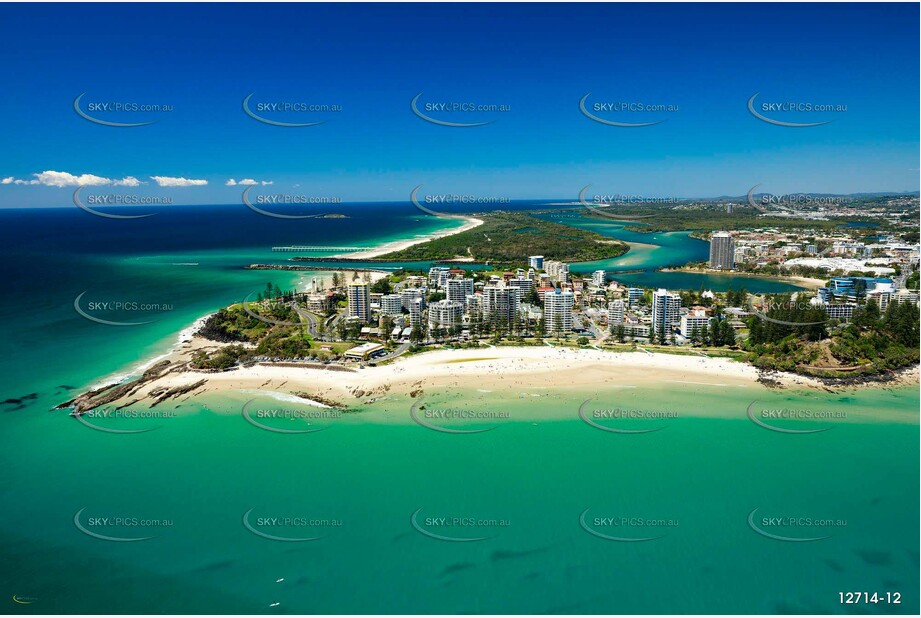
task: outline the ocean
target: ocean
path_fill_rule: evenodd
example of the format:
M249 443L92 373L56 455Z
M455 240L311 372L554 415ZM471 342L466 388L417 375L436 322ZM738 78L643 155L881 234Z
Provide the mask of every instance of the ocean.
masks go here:
M409 399L385 398L339 418L316 421L316 434L280 434L252 426L241 414L247 400L272 401L266 393L207 394L157 407L158 418L122 419L118 427L144 433L116 434L94 431L53 407L92 385L134 372L168 350L197 318L273 283L288 288L324 274L242 270L247 263L284 261L272 245L371 246L456 225L421 215L408 204L353 204L342 209L350 218L279 221L236 206L154 208L158 216L130 221L107 220L73 209L0 210L0 235L8 292L0 309L5 327L0 343L0 417L4 424L0 480L3 558L0 574L10 613L919 613L918 388L881 388L840 393L731 389L696 384L624 389L616 381L585 394L624 408L672 412L660 426L625 420L622 428L659 430L629 435L599 430L579 418L579 399L552 383L521 393L441 392L442 404L460 401L509 414L489 431L466 435L444 434L412 423ZM654 247L610 262L610 270L656 267L701 254L703 244L679 232L646 238L605 222L604 234ZM788 434L760 428L745 414L751 402L774 408L834 411L841 418L777 425L829 430L811 434ZM842 605L839 592L899 593L901 604ZM73 304L82 293L78 306L111 321L148 323L115 327L80 317Z

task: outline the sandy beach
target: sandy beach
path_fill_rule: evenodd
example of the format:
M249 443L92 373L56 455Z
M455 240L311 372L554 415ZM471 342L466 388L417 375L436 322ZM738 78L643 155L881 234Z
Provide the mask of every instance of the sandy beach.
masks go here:
M423 235L412 239L395 241L377 246L363 251L339 254L330 257L354 259L357 260L375 258L385 254L405 249L412 246L433 240L460 233L473 229L478 226L483 224L482 220L472 217L462 216L451 217L457 219L463 219L464 223L459 227L446 230L431 234ZM462 258L465 256L458 256Z
M779 281L801 286L811 290L815 290L825 286L827 280L821 279L797 276L778 276L768 275L738 271L715 271L703 268L673 267L671 268L662 268L661 272L682 272L700 274L717 274L723 276L742 276Z
M220 346L195 336L167 358L169 369L131 392L130 396L106 403L113 405L148 405L167 392L175 393L174 401L261 393L284 397L297 396L351 408L393 398L421 398L460 391L471 393L494 393L508 397L523 392L541 392L565 400L618 389L718 389L734 395L751 394L753 400L768 389L758 381L759 371L750 365L729 359L637 352L624 352L544 346L516 347L508 346L450 350L436 350L401 358L382 366L335 366L331 369L318 364L266 363L215 373L190 370L186 365L193 351ZM785 388L804 390L831 390L820 381L793 374L771 375ZM916 366L887 387L918 384L918 370Z

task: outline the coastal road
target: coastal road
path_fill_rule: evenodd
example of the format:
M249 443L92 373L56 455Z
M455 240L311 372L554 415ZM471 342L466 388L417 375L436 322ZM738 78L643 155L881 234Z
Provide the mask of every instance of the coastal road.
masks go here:
M316 316L303 309L294 302L292 301L290 305L300 317L304 318L307 322L308 328L308 334L312 337L317 337L317 321Z
M586 317L586 318L590 325L589 328L593 335L599 342L603 342L611 334L608 330L600 328L594 320L590 318Z
M378 357L374 359L373 358L374 362L380 362L390 360L395 358L401 355L407 351L412 344L411 342L405 342L391 352L383 356Z

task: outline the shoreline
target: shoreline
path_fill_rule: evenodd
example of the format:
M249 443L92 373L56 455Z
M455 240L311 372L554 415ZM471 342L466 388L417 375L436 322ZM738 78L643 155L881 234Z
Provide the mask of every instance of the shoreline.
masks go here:
M919 366L907 368L889 380L870 383L831 385L819 379L788 373L765 373L748 364L721 357L689 357L663 353L643 353L542 346L511 346L432 350L398 359L386 365L331 369L316 363L260 363L218 372L193 370L188 363L197 350L215 350L225 345L196 336L163 358L153 362L142 376L79 395L58 408L73 408L74 415L99 407L175 405L190 398L222 396L241 392L272 391L276 397L293 397L351 408L393 398L423 399L426 393L437 394L455 391L512 394L525 390L542 389L555 397L586 397L593 392L626 389L652 390L666 388L717 389L739 394L750 392L753 399L766 392L805 391L835 393L871 389L889 389L919 385Z
M339 258L355 260L361 260L375 258L385 254L403 250L412 246L471 230L483 224L483 220L471 216L457 215L454 219L460 219L465 222L459 227L424 235L413 239L392 241L362 251L328 256L330 258Z
M207 341L194 335L214 312L196 318L189 326L179 331L173 344L164 352L132 366L125 371L117 371L109 376L100 379L87 386L89 391L115 387L141 376L157 363L170 359L185 350L192 349L196 350L209 347ZM484 224L483 220L471 216L459 215L453 218L464 220L464 224L457 228L442 231L407 240L393 241L360 252L333 255L327 257L359 260L372 258L415 245L470 230ZM255 270L280 270L296 272L337 272L344 273L356 270L345 268L322 268L267 264L252 264L243 268ZM372 283L390 274L388 271L369 268L358 269L369 274ZM297 280L306 284L306 279L301 275ZM200 338L204 343L195 341Z
M192 370L190 360L197 351L213 352L227 345L195 335L210 314L201 316L179 332L168 351L94 383L83 393L58 408L76 405L75 413L109 403L129 405L140 404L156 405L168 399L187 398L210 392L275 389L278 396L303 398L314 395L321 401L351 400L370 393L404 392L414 398L413 392L440 385L458 387L463 380L470 389L507 389L511 382L527 389L543 383L550 390L561 392L577 387L662 388L662 382L723 388L798 389L837 392L860 389L917 386L920 377L917 365L881 379L856 383L831 381L792 373L764 372L749 364L719 357L693 357L663 353L637 353L549 346L509 346L429 350L382 365L357 369L303 364L292 362L264 362L220 372ZM339 256L351 260L368 259L479 227L484 221L471 216L457 216L466 222L459 227L407 240L392 241L364 251ZM824 284L824 280L740 273L722 273L755 277L818 287ZM297 271L336 271L348 274L350 268L319 268L284 265L251 265L247 267ZM362 268L373 282L387 275L388 271ZM659 269L663 272L703 273L709 271L681 267ZM521 386L523 378L533 379L532 386ZM618 384L628 375L632 384Z
M777 276L755 273L750 273L734 271L714 271L707 269L698 269L683 267L668 267L659 269L659 272L680 272L700 274L732 276L742 276L776 281L798 285L810 290L815 290L825 285L826 280L799 276Z

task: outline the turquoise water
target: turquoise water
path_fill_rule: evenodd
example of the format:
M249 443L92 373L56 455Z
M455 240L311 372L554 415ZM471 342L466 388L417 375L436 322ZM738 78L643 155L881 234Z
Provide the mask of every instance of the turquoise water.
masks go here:
M635 613L844 613L837 592L851 590L901 591L903 604L885 611L918 612L918 468L918 426L903 420L917 414L918 394L905 391L852 396L784 394L783 404L882 414L899 422L859 421L798 425L834 428L822 434L789 436L760 429L744 417L750 392L727 398L717 388L691 387L697 392L688 408L688 391L597 391L606 401L651 410L679 410L664 430L644 435L614 435L580 422L571 397L520 403L511 396L478 401L473 407L509 410L511 417L483 435L444 435L408 422L408 400L369 406L359 415L326 423L326 432L284 436L255 428L240 417L245 395L182 405L154 431L127 437L96 432L57 414L15 415L8 419L7 434L20 437L3 455L6 565L3 583L17 594L39 599L25 611L113 613L117 612L340 613L386 612ZM820 517L847 521L819 543L778 542L752 532L746 518L755 507L772 516ZM87 518L116 515L169 520L172 526L143 531L156 537L136 543L103 542L79 533L71 519L83 507ZM617 528L618 536L663 536L642 543L614 542L588 534L578 522L585 508L594 517L625 516L677 522L668 528ZM320 539L301 543L271 541L249 532L240 522L250 508L256 516L304 516L341 524L265 529L277 535ZM420 508L423 530L426 516L470 517L508 524L432 532L458 537L490 536L477 542L444 542L414 530L409 517ZM715 405L733 418L697 418ZM114 528L107 534L137 536L139 530ZM781 403L780 396L758 392L767 403ZM791 529L789 536L813 535L812 529ZM121 427L151 426L147 420ZM455 403L461 392L444 394Z
M128 436L94 431L51 407L104 377L123 374L173 345L177 332L201 315L262 288L269 279L284 287L312 274L241 270L249 262L282 261L269 248L277 244L372 244L436 229L443 223L368 204L354 211L356 221L328 220L301 227L227 209L163 212L161 222L137 225L93 219L80 212L0 213L0 230L9 292L2 306L0 417L4 425L0 483L3 557L0 575L9 613L348 613L352 612L751 613L918 613L918 389L876 389L847 394L776 392L753 385L742 390L672 383L653 389L621 389L616 375L589 394L551 384L530 393L430 392L430 403L507 411L492 431L455 436L420 427L409 419L410 400L395 398L362 407L358 414L315 422L321 433L284 435L255 428L240 413L252 393L209 394L156 408L168 418L98 421L120 429L157 429ZM591 395L607 406L676 412L661 431L630 436L601 431L578 419L578 403ZM757 507L762 515L846 519L821 542L780 542L755 533L748 525L747 515ZM832 428L819 434L791 435L764 430L745 417L751 400L761 405L846 412L845 421L778 423L783 427ZM649 542L614 542L585 531L578 518L587 508L592 518L631 517L678 522L668 527L591 528L624 536L661 536ZM73 308L74 297L85 291L84 303L129 300L170 306L160 311L98 311L93 315L150 325L114 327L82 319ZM838 591L901 592L901 606L840 606ZM475 526L447 529L425 520L439 517L488 520ZM320 539L301 542L272 541L243 527L243 514L250 511L256 530L276 536ZM161 526L109 525L93 518L160 520ZM136 542L103 541L80 532L74 519L84 527L115 538L154 537ZM303 516L313 525L273 526L258 521ZM480 541L440 541L424 532L463 538L489 537ZM622 421L621 428L647 429L650 421ZM815 531L795 526L784 534L806 538Z
M725 291L731 287L737 290L743 288L756 293L780 293L794 291L802 288L792 284L764 278L742 275L712 274L656 271L657 268L682 266L690 262L704 261L709 258L709 246L707 242L692 238L689 231L641 233L625 229L628 225L642 225L641 221L634 223L612 221L582 216L577 213L566 212L541 215L545 219L588 230L629 243L631 249L625 254L617 258L572 264L571 268L580 272L589 272L601 269L609 271L609 277L626 284L644 287L697 290L701 288L717 291ZM617 272L641 270L644 272Z

